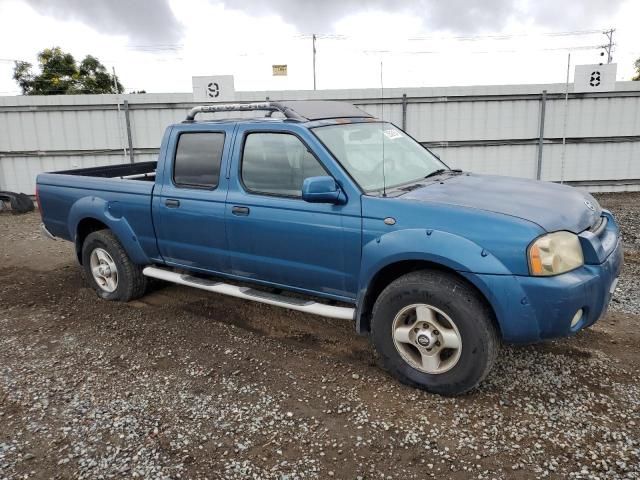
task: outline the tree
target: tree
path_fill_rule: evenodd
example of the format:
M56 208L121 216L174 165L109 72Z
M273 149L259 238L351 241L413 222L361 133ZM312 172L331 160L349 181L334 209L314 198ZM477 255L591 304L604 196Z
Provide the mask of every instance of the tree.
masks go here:
M635 61L634 66L636 70L636 75L631 79L634 81L640 81L640 58L639 58Z
M88 55L78 64L72 55L64 52L58 47L44 49L38 55L38 63L41 74L33 74L31 63L22 61L15 61L13 77L20 87L24 95L90 94L121 93L125 90L122 85L113 75L109 74L103 64L95 57Z

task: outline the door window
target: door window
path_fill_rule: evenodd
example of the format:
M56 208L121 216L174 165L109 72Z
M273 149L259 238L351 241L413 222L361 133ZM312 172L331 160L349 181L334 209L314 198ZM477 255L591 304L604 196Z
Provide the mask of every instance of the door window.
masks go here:
M173 175L175 186L213 189L218 186L220 172L220 168L224 144L225 134L215 132L199 132L195 133L182 133L179 138L174 163L174 170Z
M243 151L242 164L242 180L245 187L251 191L273 195L293 197L300 197L303 182L307 177L326 176L327 173L312 153L310 153L305 144L295 135L279 133L251 133L246 138Z

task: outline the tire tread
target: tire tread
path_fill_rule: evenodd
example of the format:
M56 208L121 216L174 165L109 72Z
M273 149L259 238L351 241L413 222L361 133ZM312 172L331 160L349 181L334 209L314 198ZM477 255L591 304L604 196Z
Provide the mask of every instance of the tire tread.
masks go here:
M143 267L132 262L126 252L124 248L112 231L105 229L93 232L88 235L83 244L83 256L85 246L96 240L100 241L106 245L109 249L111 254L123 270L118 272L120 278L124 280L124 289L118 292L117 297L112 299L125 302L142 297L146 292L148 281L146 276L142 273ZM94 282L87 270L87 275L90 281Z
M376 336L386 334L377 330L384 326L375 321L379 310L394 295L399 291L421 291L435 284L457 293L456 301L465 301L481 311L476 327L483 330L480 333L486 340L487 357L482 370L475 382L457 382L435 388L422 384L411 379L399 372L391 358L382 352L377 352L384 367L405 384L444 395L458 395L466 393L473 389L486 378L496 361L499 351L501 342L499 332L496 326L492 310L483 298L463 279L452 273L435 270L418 270L404 275L393 281L381 292L373 307L371 335L375 341Z

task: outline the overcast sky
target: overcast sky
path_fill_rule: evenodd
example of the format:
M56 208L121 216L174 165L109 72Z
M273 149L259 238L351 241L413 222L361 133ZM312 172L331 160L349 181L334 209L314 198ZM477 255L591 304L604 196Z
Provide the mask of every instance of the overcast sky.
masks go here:
M313 85L311 33L317 33L317 88L380 87L380 65L382 61L384 87L399 87L564 82L568 51L573 65L606 61L598 47L607 41L601 30L615 27L613 60L618 64L618 80L629 80L633 73L633 59L640 57L640 0L435 0L397 1L385 0L225 0L0 0L0 96L20 93L11 77L14 58L34 62L36 53L45 47L59 46L79 59L88 54L96 55L109 69L114 66L127 91L143 89L149 92L191 92L191 75L234 74L236 90L311 89ZM288 64L288 77L272 77L272 64Z

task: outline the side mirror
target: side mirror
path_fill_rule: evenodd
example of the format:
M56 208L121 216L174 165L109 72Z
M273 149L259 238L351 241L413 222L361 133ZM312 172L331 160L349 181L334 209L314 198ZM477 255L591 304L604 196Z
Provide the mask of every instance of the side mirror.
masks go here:
M309 177L304 180L302 188L302 199L310 203L326 203L341 204L346 202L346 198L344 194L333 178L329 176L318 176L316 177Z

